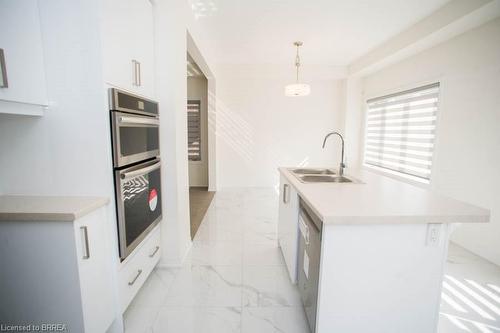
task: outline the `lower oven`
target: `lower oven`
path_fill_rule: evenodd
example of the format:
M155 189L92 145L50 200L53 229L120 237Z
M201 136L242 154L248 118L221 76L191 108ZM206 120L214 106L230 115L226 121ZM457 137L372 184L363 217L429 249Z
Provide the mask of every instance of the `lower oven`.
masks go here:
M146 236L160 221L162 216L161 197L161 178L160 169L161 163L159 159L154 159L129 167L115 171L115 185L117 205L118 226L119 240L120 256L123 261L141 242Z

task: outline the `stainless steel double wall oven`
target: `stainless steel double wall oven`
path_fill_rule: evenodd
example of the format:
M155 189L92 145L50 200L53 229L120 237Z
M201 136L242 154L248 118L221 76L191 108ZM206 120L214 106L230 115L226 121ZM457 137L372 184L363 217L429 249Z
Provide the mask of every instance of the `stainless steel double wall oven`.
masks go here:
M159 130L159 122L158 103L144 98L121 91L113 88L109 90L109 94L115 188L118 225L120 256L122 260L128 256L160 221L162 217L161 196L161 186Z

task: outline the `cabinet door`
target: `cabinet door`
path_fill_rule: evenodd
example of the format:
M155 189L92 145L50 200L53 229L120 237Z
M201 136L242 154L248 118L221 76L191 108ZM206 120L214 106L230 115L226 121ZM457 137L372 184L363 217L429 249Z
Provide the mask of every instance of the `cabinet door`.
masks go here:
M108 234L106 227L107 223L105 208L102 208L80 219L75 222L75 235L82 302L85 332L105 332L112 322L115 315L115 306L113 289L112 268L112 252L107 241Z
M154 81L154 25L153 8L149 0L133 0L138 2L134 17L137 23L135 30L137 47L134 48L133 59L139 62L139 78L140 84L136 87L137 93L153 99L155 98Z
M280 187L280 201L278 227L278 240L292 283L296 283L297 279L297 258L298 236L298 229L299 201L298 194L294 188L286 179L285 177L281 176Z
M103 4L102 36L103 42L103 56L104 60L103 67L105 82L113 86L154 99L154 33L153 10L151 3L147 0L105 0Z
M5 70L8 87L0 87L0 100L29 104L44 105L48 105L47 96L45 74L43 55L42 38L38 7L38 2L33 0L21 0L11 1L5 0L0 2L0 47L3 51L5 60Z

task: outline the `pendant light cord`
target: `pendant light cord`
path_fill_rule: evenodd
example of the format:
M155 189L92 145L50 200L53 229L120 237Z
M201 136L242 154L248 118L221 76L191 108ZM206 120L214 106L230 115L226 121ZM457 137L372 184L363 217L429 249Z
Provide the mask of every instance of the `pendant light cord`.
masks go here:
M299 45L296 45L297 49L295 62L296 70L296 83L298 83L299 71L300 64L299 49Z

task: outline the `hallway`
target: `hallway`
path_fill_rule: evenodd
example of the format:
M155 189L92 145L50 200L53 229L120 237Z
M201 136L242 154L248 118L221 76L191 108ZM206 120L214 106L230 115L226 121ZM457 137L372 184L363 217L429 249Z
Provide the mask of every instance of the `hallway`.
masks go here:
M191 239L193 239L196 234L211 203L216 192L208 191L208 187L191 187L189 191L190 217L190 225Z

